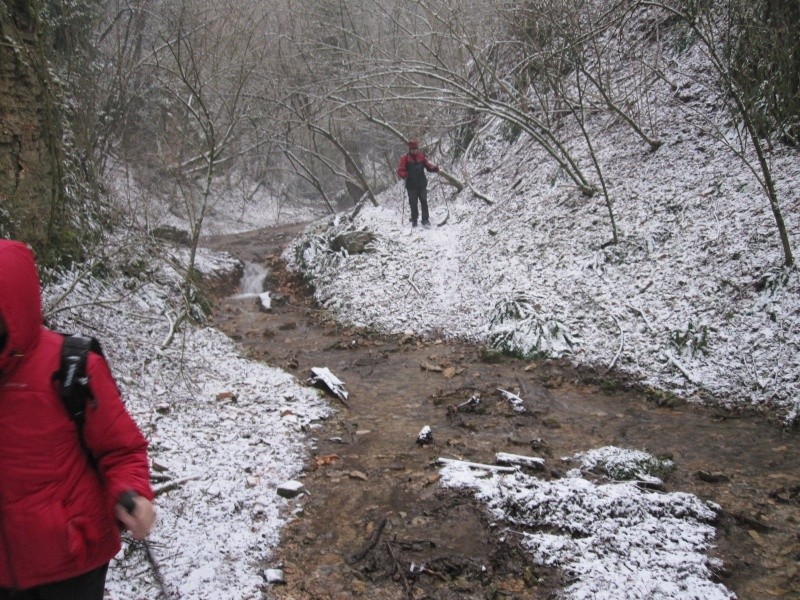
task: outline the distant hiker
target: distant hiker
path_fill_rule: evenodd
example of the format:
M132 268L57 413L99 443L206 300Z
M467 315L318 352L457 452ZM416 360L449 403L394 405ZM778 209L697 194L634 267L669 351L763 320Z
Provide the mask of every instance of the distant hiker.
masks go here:
M85 361L87 379L80 379L90 396L78 421L66 407L58 380L64 336L44 327L37 270L31 250L23 243L0 239L0 600L102 600L108 563L121 549L120 526L126 527L139 541L149 534L155 519L145 438L126 411L106 361L101 354L89 351Z
M408 144L409 151L401 157L397 170L397 174L400 178L404 179L411 211L411 225L416 228L419 216L418 201L421 206L422 226L430 226L427 199L427 179L425 175L425 170L432 172L439 172L439 167L430 163L425 156L419 149L419 143L415 140L410 140Z

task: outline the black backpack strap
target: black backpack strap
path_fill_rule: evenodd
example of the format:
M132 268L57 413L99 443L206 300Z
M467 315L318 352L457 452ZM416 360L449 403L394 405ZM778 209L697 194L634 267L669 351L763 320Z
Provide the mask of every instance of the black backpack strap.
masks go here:
M88 399L92 396L88 383L87 369L88 355L90 351L96 352L102 356L102 350L99 343L96 339L79 335L65 335L62 347L60 369L57 377L60 381L60 394L71 419L75 422L80 435L82 428Z

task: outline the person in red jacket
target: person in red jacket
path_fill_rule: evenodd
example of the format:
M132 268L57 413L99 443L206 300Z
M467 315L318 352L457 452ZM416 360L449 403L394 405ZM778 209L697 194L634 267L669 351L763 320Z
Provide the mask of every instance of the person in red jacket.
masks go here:
M397 170L397 174L400 178L404 179L411 211L411 220L412 226L416 227L419 215L418 204L421 206L422 226L430 226L427 199L427 179L424 171L439 172L439 167L430 163L425 156L419 149L419 143L415 140L410 140L408 144L409 151L401 157Z
M60 370L62 336L44 327L38 274L31 249L19 242L0 239L0 600L102 600L108 563L121 548L120 525L129 529L135 539L145 539L156 520L147 457L147 441L125 409L108 366L102 355L90 352L87 364L88 385L92 396L87 403L82 431L83 445L52 377ZM133 495L133 506L129 512L119 501Z

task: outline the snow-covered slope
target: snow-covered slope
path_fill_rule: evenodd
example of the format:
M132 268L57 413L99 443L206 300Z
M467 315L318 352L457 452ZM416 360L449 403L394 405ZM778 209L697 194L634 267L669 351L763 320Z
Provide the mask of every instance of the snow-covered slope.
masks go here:
M659 115L661 147L654 152L621 123L598 118L589 123L596 133L594 144L605 177L619 232L619 244L607 245L613 235L603 195L587 198L559 174L552 160L524 135L510 145L499 125L490 126L478 150L473 150L464 166L472 185L490 204L467 189L458 195L437 180L430 191L432 221L443 226L412 231L401 183L379 197L381 206L364 208L351 225L341 216L328 231L319 222L285 256L313 282L318 299L348 321L367 327L460 337L497 344L523 356L569 354L576 362L614 369L691 399L721 402L732 406L757 405L793 421L800 409L800 278L796 269L785 270L778 232L768 202L752 172L720 139L707 135L665 85L653 110ZM800 155L795 148L777 148L772 158L772 168L793 248L800 249ZM348 256L331 251L329 240L347 229L367 229L378 236L369 253ZM575 155L588 165L588 157L576 134L573 138ZM725 120L710 107L706 118Z

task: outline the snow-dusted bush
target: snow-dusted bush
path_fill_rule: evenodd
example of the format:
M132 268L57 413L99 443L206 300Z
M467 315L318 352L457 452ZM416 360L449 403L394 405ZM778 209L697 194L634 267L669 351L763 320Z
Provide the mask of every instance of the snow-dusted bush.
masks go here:
M566 324L554 315L542 310L536 302L523 292L512 298L500 301L495 306L488 323L488 339L492 347L512 355L525 358L548 357L560 357L572 353L575 341Z

